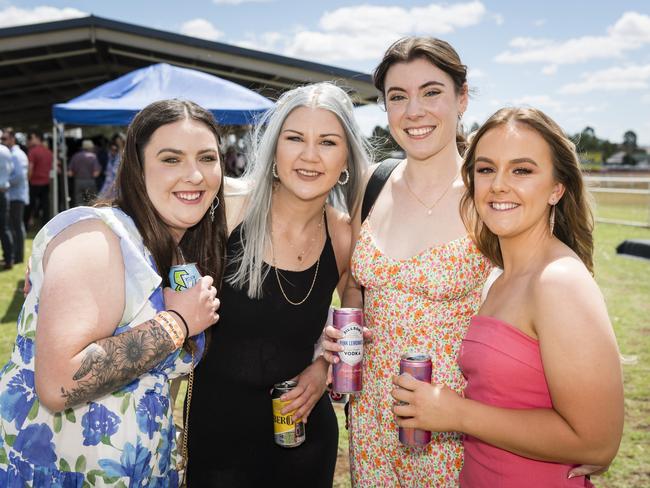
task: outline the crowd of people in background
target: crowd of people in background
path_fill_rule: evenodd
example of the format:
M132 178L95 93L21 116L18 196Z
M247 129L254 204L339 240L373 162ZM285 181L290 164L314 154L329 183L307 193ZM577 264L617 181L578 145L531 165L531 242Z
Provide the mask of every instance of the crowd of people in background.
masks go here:
M2 238L2 247L4 258L2 269L7 270L13 268L14 264L22 263L24 259L24 252L25 230L23 219L25 206L29 204L28 166L28 158L22 147L18 144L15 131L11 127L3 128L0 138L0 157L2 161L0 165L0 234Z
M0 147L0 239L3 257L0 269L9 270L15 265L23 263L26 232L31 229L39 229L51 218L50 205L52 196L50 190L53 155L51 147L51 141L47 141L40 132L30 132L26 134L17 132L11 127L1 128ZM71 142L72 156L69 161L67 174L70 191L69 206L87 205L98 197L109 198L114 196L113 186L124 144L124 135L117 133L109 140L102 136L80 141L76 152L77 141ZM57 174L62 178L60 166Z

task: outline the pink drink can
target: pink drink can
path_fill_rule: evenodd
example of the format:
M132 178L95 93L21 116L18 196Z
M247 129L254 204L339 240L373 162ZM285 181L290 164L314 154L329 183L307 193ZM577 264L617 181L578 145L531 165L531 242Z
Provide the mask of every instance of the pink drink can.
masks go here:
M363 348L363 310L354 308L342 308L334 310L333 319L333 326L344 334L344 337L338 340L338 344L342 345L344 349L338 353L339 361L333 365L333 391L340 394L348 393L359 393L362 389L362 370Z
M424 381L431 384L432 368L432 363L431 358L428 354L415 352L402 355L400 363L400 374L408 373L417 380ZM399 440L404 445L412 447L425 447L431 440L431 432L423 430L411 428L405 428L399 427Z

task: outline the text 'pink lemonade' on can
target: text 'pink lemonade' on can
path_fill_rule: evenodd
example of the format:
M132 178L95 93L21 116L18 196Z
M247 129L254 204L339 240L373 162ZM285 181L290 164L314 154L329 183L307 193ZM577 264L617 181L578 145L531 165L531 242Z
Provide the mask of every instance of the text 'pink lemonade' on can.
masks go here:
M338 353L339 361L333 365L333 391L340 393L359 393L362 389L363 328L363 310L354 308L342 308L334 310L333 319L333 326L344 334L344 337L338 340L338 344L342 345L344 350Z
M431 383L432 369L432 364L431 357L424 353L410 352L402 355L400 363L400 375L406 373L410 374L415 379L429 383ZM431 432L423 430L411 428L405 428L399 427L399 440L404 445L412 447L425 447L431 440Z

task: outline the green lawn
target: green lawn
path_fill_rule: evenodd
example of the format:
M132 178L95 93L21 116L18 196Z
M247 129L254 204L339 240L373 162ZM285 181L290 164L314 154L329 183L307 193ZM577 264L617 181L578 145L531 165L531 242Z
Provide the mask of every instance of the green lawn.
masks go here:
M629 194L617 193L594 193L596 210L597 216L601 218L623 221L629 221L643 223L650 227L650 195Z
M626 360L624 367L626 406L626 425L620 451L609 472L595 480L598 486L612 488L650 486L650 261L646 261L617 256L615 252L616 245L626 238L650 239L650 229L604 224L598 224L595 234L596 252L595 258L597 279L607 300L610 316L617 335L621 351ZM0 364L4 363L10 354L15 336L15 324L22 302L22 292L24 269L16 267L10 271L0 272L0 358ZM340 438L339 459L335 488L350 487L347 466L347 433L342 425L342 410L337 408L341 433ZM31 238L28 242L28 250L31 245Z

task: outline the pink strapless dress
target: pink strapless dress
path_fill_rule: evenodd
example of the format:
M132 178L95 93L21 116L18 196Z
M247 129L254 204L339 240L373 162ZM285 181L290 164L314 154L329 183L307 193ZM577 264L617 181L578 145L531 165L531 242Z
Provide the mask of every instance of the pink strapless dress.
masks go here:
M468 332L461 345L459 363L467 382L465 397L498 407L522 409L541 408L552 408L552 402L545 376L538 341L528 336L518 329L500 320L484 316L474 316L471 321ZM540 461L523 457L493 446L466 434L464 441L464 464L460 476L460 487L475 488L522 488L593 487L590 481L584 477L568 479L567 475L572 465Z

